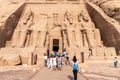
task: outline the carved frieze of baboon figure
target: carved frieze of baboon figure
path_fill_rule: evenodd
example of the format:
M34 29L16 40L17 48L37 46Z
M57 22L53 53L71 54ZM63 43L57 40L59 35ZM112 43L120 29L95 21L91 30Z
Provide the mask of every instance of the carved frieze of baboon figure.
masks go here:
M28 29L29 31L30 26L34 25L34 21L33 23L34 18L34 14L32 10L30 8L29 10L25 12L23 17L18 24L17 28L14 30L14 33L12 39L12 47L24 47L25 46L25 42L27 37Z

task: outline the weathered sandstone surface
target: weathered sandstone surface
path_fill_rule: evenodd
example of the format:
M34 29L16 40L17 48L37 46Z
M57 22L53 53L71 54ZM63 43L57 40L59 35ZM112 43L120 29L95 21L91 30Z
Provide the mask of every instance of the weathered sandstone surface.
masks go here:
M22 64L35 65L35 64L39 65L43 63L43 55L45 54L49 55L54 51L56 51L60 53L64 51L70 56L70 60L75 54L80 61L81 62L83 62L87 60L91 60L101 59L99 60L108 59L113 59L115 56L120 54L119 52L120 48L120 27L119 20L120 20L119 16L120 8L119 1L115 0L86 0L86 2L83 0L50 0L25 0L27 1L21 0L1 0L0 3L3 5L0 5L1 12L0 15L0 64L1 66ZM51 53L48 53L48 49L49 51Z

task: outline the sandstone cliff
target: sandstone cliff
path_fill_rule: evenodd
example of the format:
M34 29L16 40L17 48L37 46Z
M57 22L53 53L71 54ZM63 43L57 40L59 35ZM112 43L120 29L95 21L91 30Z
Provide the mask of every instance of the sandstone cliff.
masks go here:
M113 18L117 21L118 21L120 25L120 0L88 0L91 2L95 4L101 8L109 17Z
M16 0L15 1L11 0L1 0L0 3L1 4L0 7L1 12L0 13L0 45L1 43L0 47L4 47L5 45L6 40L10 40L11 36L13 33L14 29L16 26L21 14L23 10L24 5L24 1Z
M117 54L119 54L120 46L119 48L120 40L119 42L120 38L119 36L120 34L120 26L119 21L120 23L120 16L119 18L120 14L120 1L116 0L109 0L111 1L105 0L90 0L90 3L87 3L87 7L92 20L93 20L94 24L95 22L96 27L100 29L101 35L103 41L105 46L113 46L116 48Z

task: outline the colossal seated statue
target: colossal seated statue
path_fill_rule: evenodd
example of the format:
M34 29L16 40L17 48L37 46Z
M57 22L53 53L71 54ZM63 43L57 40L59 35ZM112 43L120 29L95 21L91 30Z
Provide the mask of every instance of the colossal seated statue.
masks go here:
M101 41L100 33L98 29L95 29L95 26L86 14L85 16L86 13L83 11L82 10L78 16L78 26L80 26L80 28L83 33L81 34L85 35L82 37L87 39L88 40L83 39L84 41L83 46L87 45L85 44L87 43L88 44L88 48L89 46L90 48L95 46L100 45ZM85 42L86 40L87 42Z
M74 17L72 16L74 16L72 11L66 11L64 15L64 23L62 27L63 33L65 33L67 37L67 39L65 39L69 41L68 42L69 47L75 46L75 40L73 40L75 36L74 37L74 32L75 28L77 25L74 21ZM65 35L62 36L65 37Z
M34 18L34 14L31 9L29 11L25 12L25 16L22 17L24 18L22 18L14 32L12 39L12 47L24 47L26 39L27 33L30 27L31 26L35 23L33 22ZM19 41L19 42L18 43L18 41Z
M36 24L35 22L35 25L30 28L33 30L33 46L35 47L39 47L43 48L45 45L44 46L45 42L47 33L47 28L48 18L49 18L47 14L40 14L39 16L39 20L38 20Z

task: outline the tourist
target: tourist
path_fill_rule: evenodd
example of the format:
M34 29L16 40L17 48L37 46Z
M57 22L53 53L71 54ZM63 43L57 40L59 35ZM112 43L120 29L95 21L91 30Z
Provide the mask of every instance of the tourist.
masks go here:
M44 65L47 66L47 56L48 55L44 54Z
M74 80L77 80L78 66L78 64L76 56L73 56L72 64L72 68L74 77Z
M57 56L58 52L56 51L54 51L55 56Z
M114 67L117 68L118 66L118 60L116 56L114 59Z
M49 67L48 68L52 69L53 67L53 57L52 59L53 55L51 53L50 58Z
M61 64L63 65L65 54L64 50L61 54L62 62Z
M70 63L68 53L66 55L66 60L65 61L66 65L70 65Z
M57 63L56 62L56 57L54 53L53 58L53 70L56 70Z
M93 56L93 53L91 48L89 48L89 57Z
M58 70L61 70L61 66L62 60L60 55L59 54L57 60Z
M47 62L47 67L50 68L50 57L48 57Z

